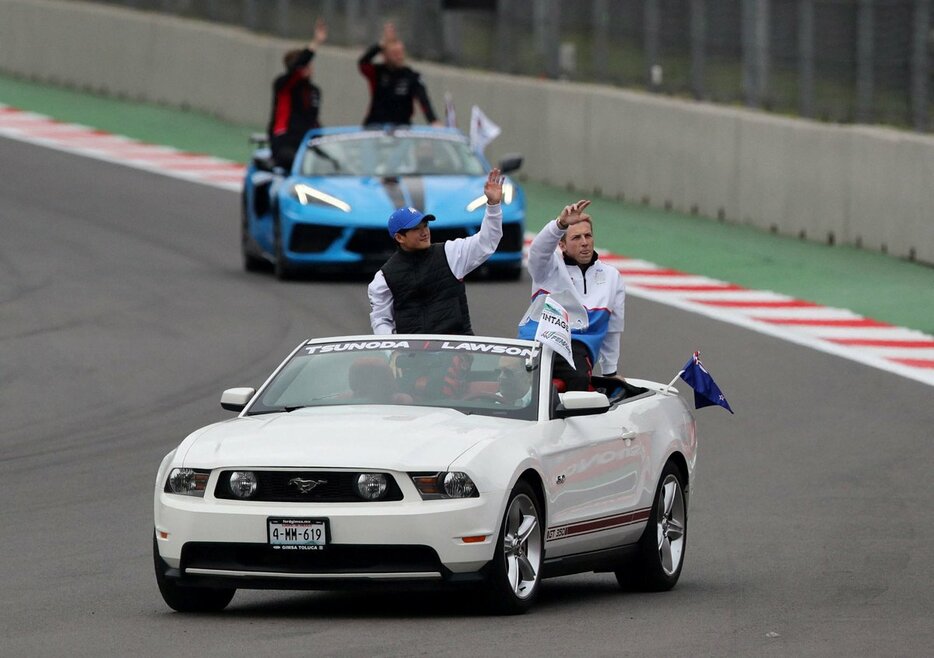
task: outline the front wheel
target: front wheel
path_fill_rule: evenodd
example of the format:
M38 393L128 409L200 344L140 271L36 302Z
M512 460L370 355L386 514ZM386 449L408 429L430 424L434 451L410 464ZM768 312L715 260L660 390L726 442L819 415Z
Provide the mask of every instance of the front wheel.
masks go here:
M274 217L274 272L275 276L278 280L283 281L291 279L293 275L292 271L285 256L282 241L281 223L278 217Z
M544 516L537 496L529 484L521 480L511 492L496 546L489 583L489 593L493 610L502 614L518 614L526 612L532 605L539 589L544 551L543 524Z
M681 573L686 545L687 519L687 508L684 492L683 475L674 463L669 461L662 473L655 495L655 499L649 520L639 544L639 554L636 562L616 572L618 583L626 589L636 588L648 591L666 591L674 587Z
M153 533L153 556L156 580L160 592L166 604L171 608L179 612L217 612L223 610L229 604L236 592L235 588L207 588L185 587L166 577L164 571L165 566L158 551L157 539Z
M245 199L242 204L241 236L241 250L244 269L248 272L256 272L261 270L266 266L266 262L255 254L252 245L252 238L249 231L249 218Z

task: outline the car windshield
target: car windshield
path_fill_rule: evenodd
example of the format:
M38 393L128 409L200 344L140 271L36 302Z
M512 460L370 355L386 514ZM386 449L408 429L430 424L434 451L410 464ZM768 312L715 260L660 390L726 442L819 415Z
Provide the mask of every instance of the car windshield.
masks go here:
M484 165L463 140L453 135L433 135L408 131L396 131L392 133L372 132L322 136L311 140L302 162L301 173L306 176L372 176L387 177L417 175L485 175Z
M374 340L369 341L310 343L298 350L262 391L257 401L249 408L247 415L293 411L300 408L342 405L402 405L449 408L465 413L533 420L538 416L538 352L528 345L460 340Z

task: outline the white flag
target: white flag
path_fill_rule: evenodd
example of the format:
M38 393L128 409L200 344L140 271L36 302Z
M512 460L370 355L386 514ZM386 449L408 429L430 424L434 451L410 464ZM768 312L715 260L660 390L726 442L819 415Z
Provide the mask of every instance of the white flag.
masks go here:
M572 368L576 369L572 354L569 316L563 306L548 296L545 300L535 337L536 341L548 346L563 357Z
M502 129L487 117L478 106L474 105L471 112L471 121L469 138L471 149L478 153L482 154L487 145L500 135Z
M449 91L444 94L445 114L445 126L449 128L456 128L456 113L452 95Z

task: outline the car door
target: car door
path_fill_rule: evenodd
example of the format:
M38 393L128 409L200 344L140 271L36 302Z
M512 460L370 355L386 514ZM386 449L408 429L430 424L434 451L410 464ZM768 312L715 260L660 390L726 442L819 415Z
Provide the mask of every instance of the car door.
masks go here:
M618 405L604 413L548 421L554 425L542 447L542 460L551 496L546 533L546 547L550 557L593 551L631 543L638 539L648 515L648 509L638 509L644 471L647 460L645 435L637 429L629 413L630 405Z

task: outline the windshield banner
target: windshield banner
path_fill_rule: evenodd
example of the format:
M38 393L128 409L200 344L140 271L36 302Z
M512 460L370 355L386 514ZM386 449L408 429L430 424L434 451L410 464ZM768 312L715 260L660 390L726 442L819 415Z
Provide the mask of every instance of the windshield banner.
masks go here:
M548 346L563 357L571 367L575 369L571 347L569 316L564 307L549 295L545 300L535 337L536 341Z

